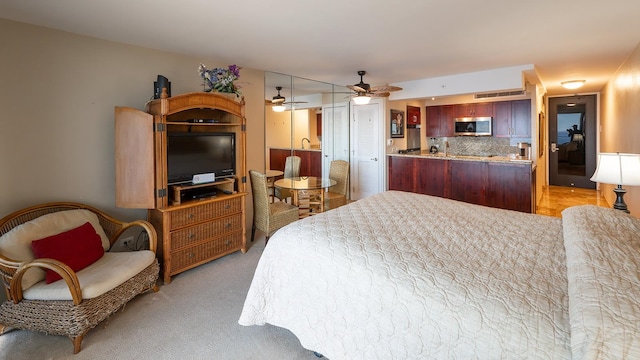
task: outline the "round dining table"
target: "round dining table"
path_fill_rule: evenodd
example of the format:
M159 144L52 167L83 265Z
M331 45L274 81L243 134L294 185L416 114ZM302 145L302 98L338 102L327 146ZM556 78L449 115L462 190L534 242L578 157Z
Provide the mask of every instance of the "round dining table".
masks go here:
M325 189L330 187L336 185L336 181L329 178L325 178L312 176L301 176L303 177L283 178L275 181L274 186L279 188L291 190L292 196L292 205L299 207L300 217L301 218L319 213L324 212L324 197Z

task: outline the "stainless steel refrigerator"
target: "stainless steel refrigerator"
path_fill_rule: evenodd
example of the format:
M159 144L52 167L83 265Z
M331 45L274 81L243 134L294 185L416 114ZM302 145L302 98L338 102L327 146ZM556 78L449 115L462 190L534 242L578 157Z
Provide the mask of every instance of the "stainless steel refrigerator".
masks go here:
M420 132L420 124L407 124L407 151L416 151L421 149Z

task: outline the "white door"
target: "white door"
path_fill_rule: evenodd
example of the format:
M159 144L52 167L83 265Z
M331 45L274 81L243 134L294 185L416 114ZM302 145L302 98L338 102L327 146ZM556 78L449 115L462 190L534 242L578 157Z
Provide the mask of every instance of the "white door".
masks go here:
M348 103L343 103L327 106L323 106L322 111L322 154L323 158L322 171L323 177L329 177L329 172L330 164L332 160L342 160L349 161L349 122Z
M381 100L373 99L370 104L364 105L358 105L352 104L351 134L351 148L352 154L351 159L350 188L352 200L357 200L384 191L384 174L385 168L383 140L380 136L384 136L384 130L382 126L384 118L384 106Z

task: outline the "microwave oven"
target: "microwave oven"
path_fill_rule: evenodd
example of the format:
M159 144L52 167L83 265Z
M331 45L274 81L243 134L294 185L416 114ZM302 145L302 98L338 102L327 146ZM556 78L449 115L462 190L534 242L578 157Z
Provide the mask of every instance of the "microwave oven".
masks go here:
M466 117L462 118L454 118L454 132L456 136L492 136L492 117Z

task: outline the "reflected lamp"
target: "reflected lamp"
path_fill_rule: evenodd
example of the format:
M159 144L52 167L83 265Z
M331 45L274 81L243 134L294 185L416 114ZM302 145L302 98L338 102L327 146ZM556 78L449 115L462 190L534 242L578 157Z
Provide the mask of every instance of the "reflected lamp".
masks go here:
M640 186L640 154L606 153L599 153L598 158L597 167L593 176L589 179L595 182L618 185L614 190L616 198L613 208L629 213L623 198L626 191L622 186L624 185L633 186Z
M275 112L284 112L286 108L285 107L284 105L280 104L278 105L274 105L272 106L272 110Z

